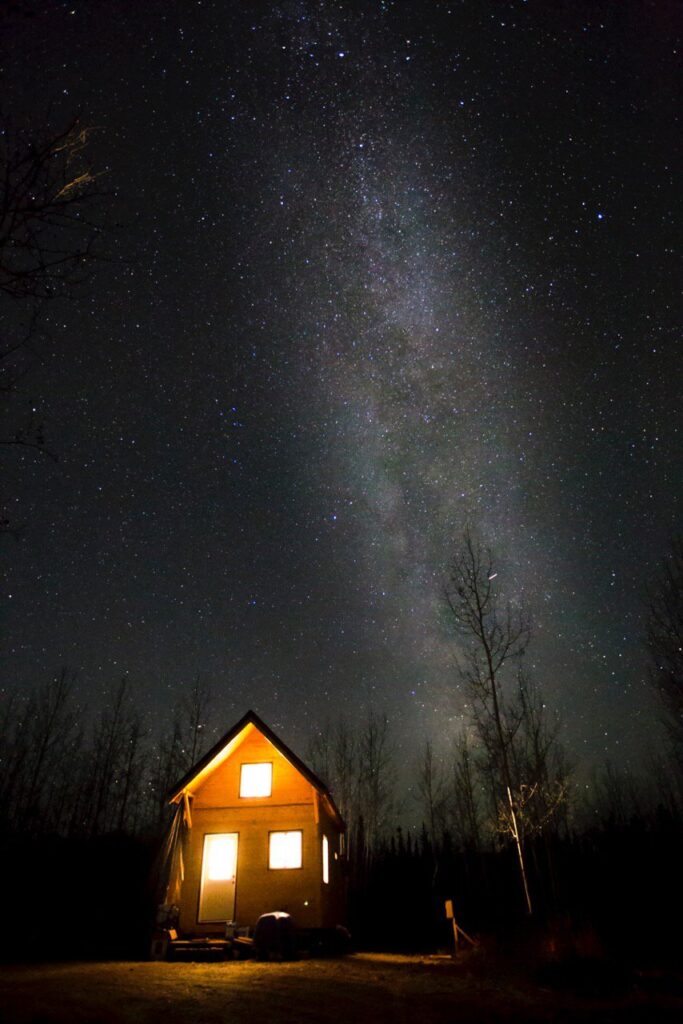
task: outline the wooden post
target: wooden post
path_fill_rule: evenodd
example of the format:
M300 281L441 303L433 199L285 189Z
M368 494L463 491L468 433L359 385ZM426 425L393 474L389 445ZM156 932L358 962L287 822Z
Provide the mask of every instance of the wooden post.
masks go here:
M453 900L445 900L445 911L447 919L452 921L454 944L453 960L457 958L459 947L459 941L462 936L473 948L477 946L477 942L458 925L454 913Z
M452 900L445 900L445 910L447 919L451 920L452 924L454 944L453 958L457 959L459 941L458 930L458 926L454 914L453 904Z

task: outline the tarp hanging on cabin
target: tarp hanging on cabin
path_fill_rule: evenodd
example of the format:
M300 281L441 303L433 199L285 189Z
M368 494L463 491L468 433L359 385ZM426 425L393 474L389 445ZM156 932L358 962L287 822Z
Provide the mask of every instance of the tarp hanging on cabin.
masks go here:
M156 860L154 872L154 879L157 905L173 905L179 902L181 885L184 878L183 848L183 834L187 824L187 812L185 801L181 801L177 806L168 830Z

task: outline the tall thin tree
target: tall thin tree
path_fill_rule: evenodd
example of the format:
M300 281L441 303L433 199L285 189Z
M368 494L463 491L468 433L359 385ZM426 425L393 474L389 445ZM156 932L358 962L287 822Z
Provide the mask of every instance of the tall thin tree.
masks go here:
M513 791L509 730L506 726L501 688L506 667L523 657L530 637L529 620L522 610L514 608L509 602L503 605L499 600L495 583L498 573L495 568L492 552L466 530L452 558L445 595L455 628L465 642L459 654L459 673L475 711L480 730L492 736L500 780L508 808L512 834L515 843L527 910L532 914L532 905Z

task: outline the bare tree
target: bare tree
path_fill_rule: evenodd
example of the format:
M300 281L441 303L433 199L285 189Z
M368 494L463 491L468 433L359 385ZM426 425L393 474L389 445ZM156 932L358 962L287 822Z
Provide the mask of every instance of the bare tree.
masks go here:
M445 824L446 790L446 782L443 766L436 756L431 741L427 740L423 746L421 756L418 761L415 774L418 797L432 844L436 843L443 832Z
M384 713L380 714L371 709L358 743L359 774L358 779L359 805L363 820L365 853L370 854L375 851L386 830L390 813L393 808L394 788L394 752L391 740L388 716Z
M318 730L308 747L308 759L314 770L330 788L347 826L347 839L350 856L361 873L364 866L376 851L386 832L390 815L394 807L395 772L393 747L389 720L386 714L370 709L367 719L356 735L343 718Z
M464 728L455 741L453 750L450 783L447 787L447 804L449 812L451 830L464 849L479 852L481 845L481 814L480 801L477 794L477 770L476 755L467 732Z
M587 817L590 822L596 819L603 825L624 827L634 820L643 818L646 804L643 779L636 777L630 769L619 767L608 761L592 773L592 794L589 813Z
M176 714L169 727L163 728L156 740L150 760L150 767L148 781L148 806L145 813L153 829L161 829L168 817L167 795L171 787L181 776L184 772L183 766L186 762L183 752L183 744L181 724Z
M127 813L134 803L133 793L137 799L140 782L139 757L142 733L138 711L131 697L129 681L124 677L113 694L110 703L101 713L94 730L93 739L91 777L92 781L91 796L88 818L92 834L112 831L125 825Z
M101 225L91 214L94 200L104 195L99 186L100 175L94 171L88 143L93 130L74 119L57 133L45 133L41 138L24 130L15 130L5 121L0 137L0 293L14 299L45 299L64 292L82 281L97 252L96 246L101 233Z
M332 763L334 782L332 789L342 817L347 823L351 829L357 817L358 785L357 742L348 724L344 719L340 719L336 724L333 734Z
M170 725L163 727L157 737L151 757L146 783L147 805L143 815L154 829L162 828L168 816L167 794L172 785L193 766L206 749L211 735L208 722L214 698L210 687L198 674L191 688L174 704Z
M142 815L142 794L146 762L146 743L147 733L143 728L136 709L129 717L125 737L123 754L120 761L121 777L119 787L119 802L117 827L119 831L127 831L132 834L136 834Z
M521 834L519 830L513 792L514 782L512 770L510 724L506 722L502 687L504 674L511 663L516 663L523 656L530 637L529 622L524 613L510 604L500 605L494 581L498 576L491 551L474 538L469 530L465 532L451 562L445 597L457 631L465 643L459 659L460 675L471 703L480 733L494 756L503 802L507 803L528 913L532 912Z
M650 677L654 689L662 705L673 752L680 770L683 775L683 538L679 537L673 541L670 552L662 561L657 575L650 589L647 600L647 629L646 642L651 664Z
M323 726L318 728L309 741L307 748L307 762L312 768L315 773L329 788L333 789L332 749L333 743L332 727L328 720Z
M336 804L347 827L345 842L349 849L354 849L360 813L360 781L358 741L346 720L340 717L334 724L328 722L316 732L308 746L307 759L315 772L333 793Z
M511 746L516 792L520 794L519 807L524 809L523 814L518 813L518 820L524 835L539 834L550 826L557 827L563 823L566 827L572 769L559 738L561 724L559 716L550 712L539 686L521 666L517 678L517 690L512 704L515 733Z
M36 133L14 127L0 111L0 296L4 301L2 312L3 332L0 338L0 393L12 393L27 370L43 304L56 296L70 295L86 279L94 262L102 257L101 240L105 233L101 213L101 201L106 194L100 187L101 175L93 169L90 142L93 129L74 119L59 131ZM0 448L14 447L27 448L54 457L45 446L43 427L32 412L27 415L6 413L7 422L0 432ZM1 526L8 530L7 520Z
M17 698L9 700L6 714L3 719L1 752L4 770L0 775L0 806L6 829L31 833L43 832L55 827L61 782L69 777L70 759L79 734L78 717L73 700L75 676L64 667L50 682L34 690L23 703Z
M181 698L177 706L176 715L179 721L182 739L183 765L183 771L189 770L193 766L204 750L207 744L209 714L213 700L211 688L198 674L189 692Z
M423 830L426 826L429 843L429 850L432 867L432 887L435 887L438 869L437 844L443 836L445 829L445 816L446 804L445 781L443 767L437 759L431 742L427 740L424 745L421 757L416 766L417 795L423 814Z

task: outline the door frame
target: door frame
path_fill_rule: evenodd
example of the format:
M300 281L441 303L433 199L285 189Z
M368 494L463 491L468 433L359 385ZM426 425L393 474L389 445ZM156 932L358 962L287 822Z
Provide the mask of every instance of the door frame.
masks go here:
M222 924L226 921L235 918L238 864L240 841L240 833L236 831L222 832L209 832L203 833L202 838L197 907L197 925L211 925ZM207 844L207 840L215 836L235 836L235 862L233 886L232 913L232 918L217 918L205 919L201 917L202 911L202 899L204 892L205 857Z

